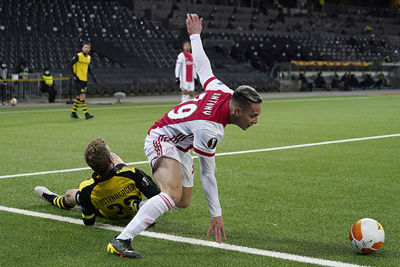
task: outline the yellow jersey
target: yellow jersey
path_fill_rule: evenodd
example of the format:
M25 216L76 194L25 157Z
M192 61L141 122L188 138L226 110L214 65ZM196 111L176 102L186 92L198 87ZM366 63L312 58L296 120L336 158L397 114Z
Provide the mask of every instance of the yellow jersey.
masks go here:
M49 75L44 75L43 74L42 79L44 79L45 84L49 86L52 86L53 84L53 76Z
M81 52L77 54L73 59L74 64L73 65L73 70L74 74L78 77L79 80L83 81L87 81L88 71L89 65L91 61L91 57L92 56L88 55L85 56L83 52Z
M160 193L160 189L149 176L139 169L127 167L125 164L117 164L105 177L101 177L94 172L92 178L81 183L79 189L78 203L81 207L82 215L85 224L93 224L95 216L99 213L103 216L110 219L131 218L136 214L136 210L132 206L133 201L141 201L144 194L148 199Z

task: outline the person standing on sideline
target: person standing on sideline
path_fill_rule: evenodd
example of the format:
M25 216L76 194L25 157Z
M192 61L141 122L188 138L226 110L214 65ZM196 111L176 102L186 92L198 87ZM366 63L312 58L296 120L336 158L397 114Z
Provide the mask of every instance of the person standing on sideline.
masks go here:
M183 51L178 55L176 64L175 71L176 82L180 89L182 94L181 99L181 103L185 102L193 98L194 95L196 74L193 62L193 58L191 52L191 46L189 41L185 41L183 44Z
M227 124L233 124L245 130L258 122L258 117L261 112L262 99L255 89L246 85L240 86L234 91L229 88L216 78L212 71L210 62L204 51L200 35L202 28L202 20L195 14L187 14L186 22L193 52L193 58L204 92L192 100L179 104L167 113L150 128L146 137L144 150L151 166L154 178L160 187L161 193L147 200L122 232L108 244L107 249L110 253L124 257L133 258L141 258L140 254L131 247L132 240L163 214L174 208L187 208L190 204L194 177L193 160L189 150L193 149L199 160L202 184L211 215L207 236L213 231L216 242L220 243L222 238L226 239L222 211L219 200L217 182L214 174L216 167L215 161L216 145L222 141L224 134L224 129Z
M97 80L95 76L90 67L91 60L91 56L89 54L91 47L90 43L87 42L82 44L82 51L73 57L72 64L72 70L74 78L74 85L76 93L76 97L73 106L72 110L71 117L79 119L81 117L76 114L80 104L86 119L90 119L94 117L94 116L88 113L88 110L85 102L86 98L88 72L91 74L94 81L97 85Z
M6 101L7 93L7 82L5 81L0 81L0 86L1 104L3 105L7 105ZM0 66L0 79L2 79L4 80L9 78L9 73L7 67L7 66L3 61Z
M54 103L57 93L57 91L54 86L54 81L53 77L50 72L49 68L45 68L44 72L42 76L41 88L40 88L42 92L46 92L49 94L48 99L49 103Z

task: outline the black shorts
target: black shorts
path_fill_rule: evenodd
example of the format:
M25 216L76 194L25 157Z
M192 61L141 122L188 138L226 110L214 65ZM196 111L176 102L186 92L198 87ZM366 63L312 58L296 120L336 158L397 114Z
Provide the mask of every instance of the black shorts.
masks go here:
M86 94L87 88L87 83L86 81L82 81L78 79L75 79L74 82L74 84L76 95L85 94Z

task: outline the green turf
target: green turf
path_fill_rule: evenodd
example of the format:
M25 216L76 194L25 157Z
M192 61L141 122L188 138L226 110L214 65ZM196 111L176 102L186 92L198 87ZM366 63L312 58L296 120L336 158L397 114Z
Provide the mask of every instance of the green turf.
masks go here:
M363 265L382 266L400 266L400 226L398 194L400 137L389 138L301 148L216 157L217 167L216 171L227 236L227 243L256 248ZM131 105L89 106L89 111L96 116L90 121L69 119L70 107L36 108L12 108L0 109L0 175L58 170L85 167L83 152L87 143L98 135L104 137L112 149L126 162L144 161L143 142L148 129L156 119L169 110L172 104L137 104ZM106 245L116 232L21 215L0 211L1 241L0 266L41 265L99 266L138 264L145 266L163 265L168 266L280 266L304 266L296 262L173 242L146 237L137 237L133 245L145 257L137 263L114 257L105 252ZM244 132L235 126L227 126L224 139L217 149L217 153L312 143L325 141L400 133L400 97L396 96L320 98L265 100L259 125ZM82 180L90 177L91 171L85 171L0 179L1 196L0 205L58 215L80 218L79 210L64 211L48 205L33 194L35 185L44 185L61 194L68 188L77 187ZM208 240L205 236L209 221L209 211L202 191L198 164L195 159L196 178L191 206L184 210L174 210L162 216L152 231ZM375 218L383 225L387 238L382 249L374 255L363 256L353 253L348 238L348 232L353 222L363 217ZM99 219L100 222L123 226L128 222ZM136 166L150 173L147 163Z

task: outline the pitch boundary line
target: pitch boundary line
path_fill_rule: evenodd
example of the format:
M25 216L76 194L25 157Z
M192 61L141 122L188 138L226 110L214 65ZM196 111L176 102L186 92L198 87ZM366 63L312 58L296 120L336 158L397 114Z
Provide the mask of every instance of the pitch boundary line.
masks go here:
M344 267L359 267L359 265L341 262L310 257L287 253L265 250L229 244L220 244L216 242L184 237L168 234L154 232L144 231L140 235L148 237L166 240L170 241L215 248L244 253L269 257L280 259L325 266ZM41 218L49 219L57 221L80 225L84 225L82 220L64 216L55 215L10 207L0 206L0 210L18 214ZM96 228L120 232L124 229L123 227L111 225L109 224L95 223L94 227Z
M359 96L344 96L340 97L322 96L311 96L304 98L298 99L300 98L290 99L292 98L286 99L282 99L264 98L262 99L267 100L263 103L268 103L303 102L331 101L338 100L348 100L365 99L369 99L373 98L382 97L382 95L361 95ZM125 105L130 105L130 106L98 107L92 107L91 110L103 110L122 109L141 108L145 108L154 107L155 104L158 107L164 107L171 106L171 104L159 104L155 103L154 105L147 105L137 106L135 105L141 103L125 103ZM0 111L0 114L9 114L30 113L53 112L63 112L70 111L70 109L48 109L44 110L29 110L3 111L5 112ZM390 94L385 96L399 96L395 95ZM93 103L91 105L97 105L99 104ZM135 104L133 107L131 105ZM30 108L29 106L25 108Z
M388 138L396 137L400 137L400 133L395 134L383 135L366 137L337 140L321 142L295 145L286 146L269 148L250 150L231 152L218 153L214 156L222 156L242 154L246 154L260 152L264 152L290 149L308 147L324 145L333 144L352 142L370 140ZM21 177L41 175L59 173L73 172L77 171L88 170L91 168L89 167L83 167L81 168L76 168L60 170L48 171L37 172L6 175L0 176L0 179L12 178ZM133 162L125 163L128 165L136 165L147 164L149 161L139 161L137 162ZM193 156L193 158L197 158L197 156Z
M113 110L123 109L144 108L154 108L154 106L161 107L169 107L172 105L162 104L156 104L152 105L147 105L135 106L137 105L110 107L92 107L91 110ZM0 114L11 114L30 113L44 113L51 112L64 112L71 111L70 107L67 109L63 108L57 109L52 108L54 109L34 110L25 110L7 111L3 111L5 112L0 111ZM91 105L95 105L97 104L93 104ZM30 107L25 107L28 108Z

